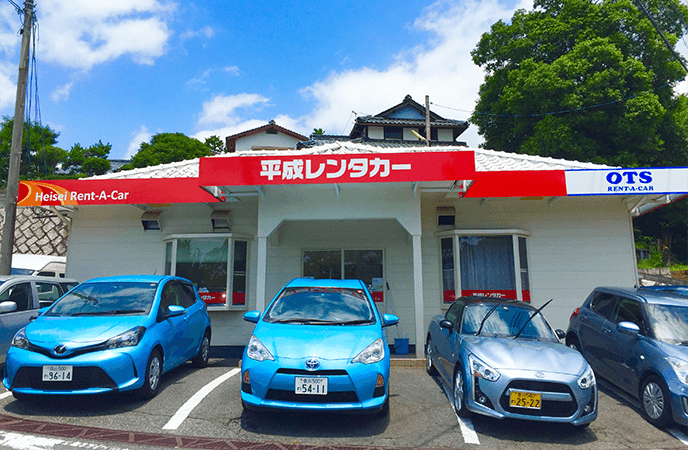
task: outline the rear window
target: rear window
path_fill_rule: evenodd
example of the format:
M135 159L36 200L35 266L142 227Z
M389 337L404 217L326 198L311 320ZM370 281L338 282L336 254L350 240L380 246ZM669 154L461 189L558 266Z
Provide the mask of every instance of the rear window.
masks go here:
M280 323L295 323L333 325L354 325L375 323L375 315L367 295L363 290L335 288L306 287L308 288L286 288L272 304L266 313L264 318L265 322Z

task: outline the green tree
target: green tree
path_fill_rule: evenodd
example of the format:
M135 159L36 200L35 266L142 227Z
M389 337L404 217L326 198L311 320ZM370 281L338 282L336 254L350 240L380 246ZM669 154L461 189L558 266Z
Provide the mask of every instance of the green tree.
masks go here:
M209 156L212 154L210 147L196 139L187 136L181 133L160 133L152 137L149 143L142 143L139 150L132 159L132 163L122 167L123 170L134 168L139 168L180 161Z
M72 148L69 152L65 164L63 168L73 174L82 174L88 176L105 174L111 167L110 163L107 159L112 147L109 143L104 145L100 140L98 143L86 148L82 147L79 143L74 144Z
M226 153L225 142L217 136L213 135L205 139L204 143L210 150L213 155L219 154Z
M604 0L600 2L585 0L535 0L533 11L517 10L510 23L496 22L482 38L472 53L473 61L485 70L486 78L480 89L480 98L471 119L485 139L484 147L505 151L624 166L680 166L688 163L688 149L685 132L685 110L673 93L672 87L686 76L682 66L673 56L647 18L627 0ZM685 33L688 10L674 0L670 9L658 0L648 0L647 4L667 38L674 43Z
M45 179L54 176L58 166L65 162L67 152L56 146L59 134L47 126L43 126L37 122L25 123L22 139L22 151L20 171L20 179ZM13 118L5 117L0 125L0 185L6 186L7 181L12 139Z
M323 129L321 128L314 128L312 134L317 135L323 135L325 134Z

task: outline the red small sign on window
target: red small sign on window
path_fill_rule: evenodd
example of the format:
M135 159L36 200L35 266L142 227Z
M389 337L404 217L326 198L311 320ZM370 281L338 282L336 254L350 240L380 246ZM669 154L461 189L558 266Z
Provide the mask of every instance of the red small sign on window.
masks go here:
M199 292L201 299L207 304L224 304L226 300L226 296L224 292Z

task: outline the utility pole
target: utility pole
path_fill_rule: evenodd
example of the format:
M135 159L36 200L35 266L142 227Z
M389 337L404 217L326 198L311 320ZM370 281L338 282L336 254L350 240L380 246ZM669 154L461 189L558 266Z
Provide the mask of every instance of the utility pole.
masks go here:
M10 159L5 204L5 218L0 247L0 275L9 275L11 272L12 254L14 246L14 235L17 209L19 185L19 178L24 114L29 63L29 51L33 18L33 0L25 0L24 7L24 21L22 31L22 38L18 76Z
M426 145L426 146L430 147L431 143L431 138L430 115L430 107L429 95L425 95L425 106L426 110L425 123Z

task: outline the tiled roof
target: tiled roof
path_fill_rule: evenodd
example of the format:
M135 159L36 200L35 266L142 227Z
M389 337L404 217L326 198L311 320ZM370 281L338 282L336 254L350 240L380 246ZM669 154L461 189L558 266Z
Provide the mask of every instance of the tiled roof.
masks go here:
M311 140L300 142L297 149L310 148L327 144L332 144L337 142L348 143L364 144L376 147L385 148L414 148L425 145L419 141L391 140L376 140L365 137L351 138L349 136L333 135L311 135ZM452 147L461 146L466 147L465 142L453 142L431 141L431 147Z
M475 156L476 171L517 171L540 170L591 169L603 169L611 166L529 155L518 154L481 149L473 149L457 145L432 147L432 152L445 151L473 151ZM211 158L239 158L249 156L299 156L321 154L395 153L416 152L426 152L429 148L416 143L414 147L409 147L397 145L393 147L380 147L370 143L344 142L340 141L314 147L295 150L259 150L231 153L214 156ZM199 159L185 161L108 174L88 179L164 178L187 177L198 177Z
M425 120L403 119L387 118L376 116L366 116L357 118L357 123L364 124L373 124L403 126L421 127L421 128L425 127ZM468 125L466 121L446 119L441 120L431 121L431 127L454 126L467 127Z

